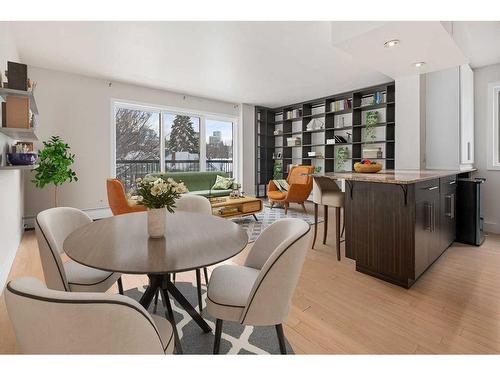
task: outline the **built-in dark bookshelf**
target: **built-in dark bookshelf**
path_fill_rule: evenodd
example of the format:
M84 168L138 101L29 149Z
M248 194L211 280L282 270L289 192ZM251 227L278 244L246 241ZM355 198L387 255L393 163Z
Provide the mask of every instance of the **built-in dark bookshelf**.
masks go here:
M389 83L343 93L277 108L255 107L256 163L256 192L258 196L265 196L267 183L274 178L273 171L275 163L281 164L281 172L276 178L286 178L291 164L313 165L320 168L319 172L352 171L354 163L366 157L381 162L386 170L395 169L395 83ZM346 142L332 144L328 142L336 136L342 136ZM287 138L294 138L293 143L288 143ZM366 126L368 116L370 125ZM309 154L316 151L316 155ZM300 138L300 144L296 139Z

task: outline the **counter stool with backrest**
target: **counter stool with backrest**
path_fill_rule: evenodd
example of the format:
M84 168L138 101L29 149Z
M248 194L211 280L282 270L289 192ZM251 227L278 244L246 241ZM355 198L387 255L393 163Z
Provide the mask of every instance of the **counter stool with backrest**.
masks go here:
M324 177L314 177L313 186L313 192L314 212L315 222L314 235L312 247L314 248L317 235L318 219L318 206L321 205L324 207L324 223L323 244L326 244L328 224L328 207L335 207L336 233L336 243L337 259L341 261L340 244L342 235L340 229L340 213L341 207L344 212L344 194L337 184L335 180ZM345 226L345 215L344 213L343 224Z
M92 219L84 212L75 208L67 207L56 207L41 212L36 216L35 228L39 251L44 275L47 287L56 290L78 292L105 292L117 281L120 294L123 294L123 288L120 274L96 269L78 263L72 260L63 262L61 256L64 252L63 243L67 236L77 229L92 222Z
M262 326L274 325L277 332L281 354L286 354L285 339L282 324L288 313L291 305L291 299L298 281L299 277L310 242L309 232L311 227L302 219L288 218L276 221L264 230L255 242L246 259L243 266L231 265L222 265L214 269L210 278L207 294L207 310L209 314L216 318L216 326L214 346L214 354L218 354L221 340L223 320L238 322L245 325Z
M40 281L34 278L21 278L9 282L5 290L5 297L8 314L13 325L19 347L22 354L171 354L174 348L173 331L169 321L157 315L151 316L139 303L125 296L100 293L78 293L50 290Z

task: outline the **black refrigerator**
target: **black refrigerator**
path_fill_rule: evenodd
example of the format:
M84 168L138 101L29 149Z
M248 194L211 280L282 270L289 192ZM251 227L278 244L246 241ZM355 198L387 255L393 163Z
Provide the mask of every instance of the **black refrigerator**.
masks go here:
M481 201L481 187L485 180L484 178L458 178L457 199L456 241L458 242L480 246L484 240L484 232L483 228L484 220L482 216Z

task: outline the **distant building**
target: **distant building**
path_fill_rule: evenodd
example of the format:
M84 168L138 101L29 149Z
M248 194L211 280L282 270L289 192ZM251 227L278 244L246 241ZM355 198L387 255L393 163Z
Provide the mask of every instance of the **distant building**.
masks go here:
M212 145L216 145L221 143L222 141L222 135L221 131L213 131L213 132L212 136L209 136L209 144Z

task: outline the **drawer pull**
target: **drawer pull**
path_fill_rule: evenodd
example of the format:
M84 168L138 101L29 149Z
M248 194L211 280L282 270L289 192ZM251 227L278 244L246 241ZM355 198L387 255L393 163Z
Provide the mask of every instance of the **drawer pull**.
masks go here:
M450 185L456 184L456 180L452 180L454 181L450 181L449 184Z
M439 188L439 186L432 186L434 187L430 187L425 190L431 191Z

